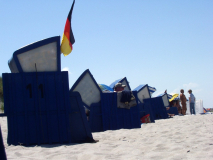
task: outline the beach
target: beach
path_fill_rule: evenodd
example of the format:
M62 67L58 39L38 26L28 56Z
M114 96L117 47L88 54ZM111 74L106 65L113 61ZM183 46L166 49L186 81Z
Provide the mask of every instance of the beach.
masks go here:
M156 160L163 159L204 159L208 160L213 159L213 114L209 114L207 115L195 115L177 116L168 119L158 120L154 123L142 124L141 128L137 129L129 129L111 130L103 132L93 133L93 138L100 141L96 143L68 144L58 144L50 145L32 146L26 147L21 145L17 146L12 145L8 146L7 141L7 117L0 117L0 121L6 153L8 159L18 159L33 160L54 159L61 160L66 159L75 160L89 160L112 159L121 160L125 159L132 160L152 159Z

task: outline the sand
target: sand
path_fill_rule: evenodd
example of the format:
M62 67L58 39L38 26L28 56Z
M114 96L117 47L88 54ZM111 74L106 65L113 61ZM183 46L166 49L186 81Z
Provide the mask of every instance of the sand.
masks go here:
M164 120L157 120L156 123L143 124L141 129L125 129L95 133L93 133L93 138L100 141L98 143L70 144L65 145L63 144L52 145L32 146L28 147L20 146L7 145L7 121L6 117L0 117L0 123L3 134L3 138L7 156L8 159L23 159L28 160L49 159L64 160L62 159L81 160L87 160L114 159L121 160L126 159L130 160L143 159L157 159L155 160L164 159L204 159L208 160L213 159L213 114L209 115L198 115L176 116L172 118Z

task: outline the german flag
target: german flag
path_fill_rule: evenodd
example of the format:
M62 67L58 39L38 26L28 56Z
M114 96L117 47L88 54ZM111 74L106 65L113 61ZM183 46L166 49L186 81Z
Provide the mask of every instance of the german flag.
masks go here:
M73 50L73 46L72 46L75 42L74 36L72 31L71 24L72 13L75 1L76 0L74 0L69 13L67 18L65 26L63 35L61 45L61 51L64 55L65 56L69 55L72 51Z

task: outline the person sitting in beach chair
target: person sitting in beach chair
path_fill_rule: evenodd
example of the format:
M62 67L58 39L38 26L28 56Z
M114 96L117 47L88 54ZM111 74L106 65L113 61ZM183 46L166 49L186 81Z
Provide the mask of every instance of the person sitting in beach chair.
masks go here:
M177 107L176 102L177 101L173 101L173 103L172 107Z
M117 107L119 108L123 108L130 109L132 107L136 106L137 104L136 100L132 92L127 90L125 90L123 89L127 86L126 85L122 85L122 83L117 83L114 87L114 91L117 92L118 92L117 95Z
M122 85L122 83L118 83L114 86L114 90L115 92L122 91L123 91L126 86L127 85Z

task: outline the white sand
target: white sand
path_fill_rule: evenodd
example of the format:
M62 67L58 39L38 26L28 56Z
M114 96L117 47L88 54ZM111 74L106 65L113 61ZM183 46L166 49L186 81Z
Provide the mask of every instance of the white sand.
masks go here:
M141 129L132 129L130 130L124 129L113 131L109 131L97 133L93 133L93 138L100 141L92 144L88 143L84 144L54 145L47 145L26 147L20 146L7 146L7 119L1 117L0 121L7 157L9 159L24 159L28 160L33 159L55 159L59 160L64 159L69 159L73 160L77 159L82 160L116 159L120 160L127 159L157 159L155 160L164 159L204 159L208 160L213 159L213 115L179 116L165 120L159 120L151 124L143 124Z

